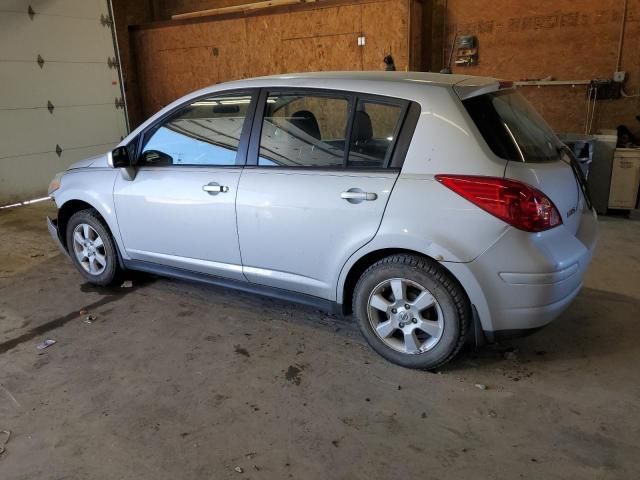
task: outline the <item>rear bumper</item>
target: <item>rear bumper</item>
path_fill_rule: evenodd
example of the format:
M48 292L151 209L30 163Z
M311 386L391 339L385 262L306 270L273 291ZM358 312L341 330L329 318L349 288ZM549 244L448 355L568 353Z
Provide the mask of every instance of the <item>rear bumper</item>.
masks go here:
M47 217L47 227L50 234L56 244L62 252L68 255L67 251L64 247L60 235L57 225L57 220Z
M597 242L597 221L594 211L585 211L575 234L563 225L544 232L533 234L511 228L490 248L475 260L466 264L454 266L452 270L462 283L477 309L482 327L488 340L509 336L519 332L529 332L544 326L559 316L569 305L580 291L587 268L591 261Z

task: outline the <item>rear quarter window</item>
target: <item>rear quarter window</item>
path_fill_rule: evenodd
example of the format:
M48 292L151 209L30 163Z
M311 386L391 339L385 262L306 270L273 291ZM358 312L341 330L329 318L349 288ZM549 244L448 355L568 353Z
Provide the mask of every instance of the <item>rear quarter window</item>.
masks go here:
M556 161L560 159L560 143L549 126L521 94L513 90L503 90L466 99L462 102L485 141L494 154L507 160L525 162L541 162Z

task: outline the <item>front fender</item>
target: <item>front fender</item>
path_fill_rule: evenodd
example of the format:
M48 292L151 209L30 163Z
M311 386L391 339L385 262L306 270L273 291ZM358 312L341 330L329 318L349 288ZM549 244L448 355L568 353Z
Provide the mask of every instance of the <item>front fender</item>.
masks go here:
M53 195L54 201L59 209L68 202L78 200L88 204L98 211L107 224L123 258L128 259L118 226L113 199L113 188L119 171L111 168L92 168L72 170L65 173L61 180L61 186Z

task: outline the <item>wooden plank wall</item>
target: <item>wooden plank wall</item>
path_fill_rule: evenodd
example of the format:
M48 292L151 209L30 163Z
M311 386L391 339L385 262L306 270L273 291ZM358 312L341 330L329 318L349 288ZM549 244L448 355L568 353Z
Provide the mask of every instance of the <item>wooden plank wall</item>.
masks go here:
M446 11L446 45L451 45L454 33L476 35L479 40L479 64L475 67L453 67L454 72L478 75L487 75L516 80L551 76L560 80L611 78L616 67L617 54L624 0L542 0L535 2L504 0L436 0L434 16ZM557 132L583 132L586 110L585 95L587 87L550 86L546 87L526 87L522 90ZM640 0L628 0L621 69L629 73L625 88L628 94L640 95L640 57L638 50L640 35ZM599 101L593 127L610 129L624 123L640 135L640 123L634 117L640 113L640 97ZM435 41L442 31L442 22L436 16L434 24L434 48L440 49L441 42ZM442 67L439 61L433 68L437 71ZM433 58L441 58L440 52L435 51Z
M350 5L327 6L299 11L174 25L166 24L151 28L134 28L129 31L137 76L142 119L149 116L173 100L193 90L219 82L261 75L307 71L342 70L382 70L384 53L392 52L397 69L409 69L409 0L376 0ZM366 45L360 48L356 42L359 35L365 35Z

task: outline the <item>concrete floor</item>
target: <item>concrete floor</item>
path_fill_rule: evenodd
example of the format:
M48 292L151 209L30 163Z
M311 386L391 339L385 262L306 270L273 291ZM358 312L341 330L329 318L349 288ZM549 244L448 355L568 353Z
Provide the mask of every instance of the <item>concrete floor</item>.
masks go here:
M581 295L558 321L531 337L463 355L437 373L410 371L387 363L367 348L351 323L334 319L316 311L208 286L136 275L133 288L107 290L88 287L49 239L42 217L52 208L49 203L0 211L0 429L13 432L0 458L0 479L272 479L517 478L540 479L640 479L640 321L640 220L603 218L601 244ZM42 352L35 346L48 337L58 342ZM83 323L82 309L97 317L92 324ZM478 382L489 386L486 391L474 387Z

